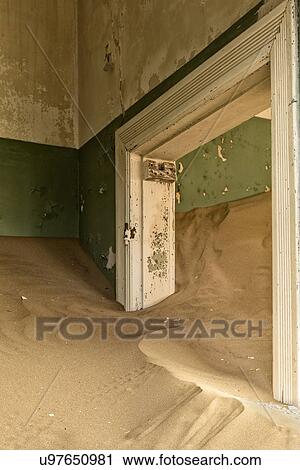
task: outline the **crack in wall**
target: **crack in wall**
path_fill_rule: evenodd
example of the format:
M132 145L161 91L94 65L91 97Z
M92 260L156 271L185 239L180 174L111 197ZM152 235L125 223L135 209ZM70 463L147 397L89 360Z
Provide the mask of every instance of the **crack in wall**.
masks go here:
M121 36L121 23L120 16L123 17L124 15L124 3L121 9L119 3L115 8L114 1L108 3L109 7L113 42L115 46L116 56L116 63L118 72L119 82L118 88L119 92L119 99L121 108L122 116L125 117L125 106L123 97L124 77L123 69L122 64L122 59ZM115 14L117 17L117 26L114 17Z

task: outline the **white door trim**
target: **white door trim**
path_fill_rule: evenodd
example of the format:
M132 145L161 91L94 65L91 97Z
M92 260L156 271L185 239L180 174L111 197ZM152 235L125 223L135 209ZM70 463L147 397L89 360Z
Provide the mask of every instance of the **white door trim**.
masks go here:
M130 187L129 176L126 172L126 159L131 152L144 156L162 147L166 148L169 142L197 124L208 115L215 111L219 97L223 95L229 97L228 102L233 100L239 92L240 84L271 61L272 105L272 132L273 206L272 210L273 222L273 377L274 398L283 402L298 405L300 397L299 344L300 317L299 310L299 172L298 111L298 57L295 0L289 0L282 3L201 65L119 129L116 133L116 212L117 300L124 305L126 310L130 310L130 266L125 266L124 237L125 215L128 210Z
M296 21L296 10L294 2L289 2L281 24L280 33L276 36L271 53L272 114L272 206L273 226L272 230L273 274L273 382L274 396L277 400L296 405L300 405L300 350L299 275L299 177L299 109L298 70L298 43Z

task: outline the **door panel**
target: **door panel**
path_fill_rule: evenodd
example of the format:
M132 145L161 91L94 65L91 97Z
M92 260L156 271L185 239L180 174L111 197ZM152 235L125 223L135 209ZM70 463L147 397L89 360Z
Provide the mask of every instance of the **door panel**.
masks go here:
M163 300L175 291L175 240L174 199L175 183L163 181L144 181L143 182L143 304L144 308L151 306Z
M128 153L126 178L128 182L127 186L127 197L126 220L124 233L125 255L125 307L127 311L134 311L154 305L175 292L175 181L167 175L165 180L149 176L145 179L145 159L137 154ZM154 160L160 163L164 166L162 161ZM169 161L168 166L173 165ZM170 172L167 167L166 173Z

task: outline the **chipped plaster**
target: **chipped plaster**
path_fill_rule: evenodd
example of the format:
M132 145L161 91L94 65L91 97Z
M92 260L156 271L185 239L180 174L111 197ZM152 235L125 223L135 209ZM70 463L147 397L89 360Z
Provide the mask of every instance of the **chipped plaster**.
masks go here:
M110 270L115 266L116 262L116 255L113 251L112 245L111 247L110 245L109 250L107 257L107 260L106 269Z
M205 145L182 157L181 161L177 161L177 170L182 163L183 172L177 171L176 189L178 194L176 198L177 202L176 207L177 212L187 212L196 207L205 207L241 199L271 190L271 124L270 120L255 117L222 135Z

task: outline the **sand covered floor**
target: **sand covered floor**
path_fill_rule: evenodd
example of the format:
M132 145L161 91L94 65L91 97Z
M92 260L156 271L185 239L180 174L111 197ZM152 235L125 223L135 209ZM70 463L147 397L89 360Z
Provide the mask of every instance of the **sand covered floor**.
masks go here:
M118 317L124 315L122 308L114 301L112 289L75 240L0 238L0 326L1 412L0 447L4 449L132 448L225 449L300 449L300 416L296 409L278 404L272 400L271 377L272 360L271 321L271 199L269 193L237 203L208 209L199 209L178 216L176 222L177 252L177 293L160 305L139 314L141 318L185 319L184 329L188 331L195 319L201 319L208 328L213 320L225 319L229 322L238 319L257 321L264 320L263 336L250 338L222 337L198 339L151 339L147 335L138 341L122 341L111 333L108 341L100 341L97 335L86 341L69 341L50 333L45 341L35 341L35 316Z

